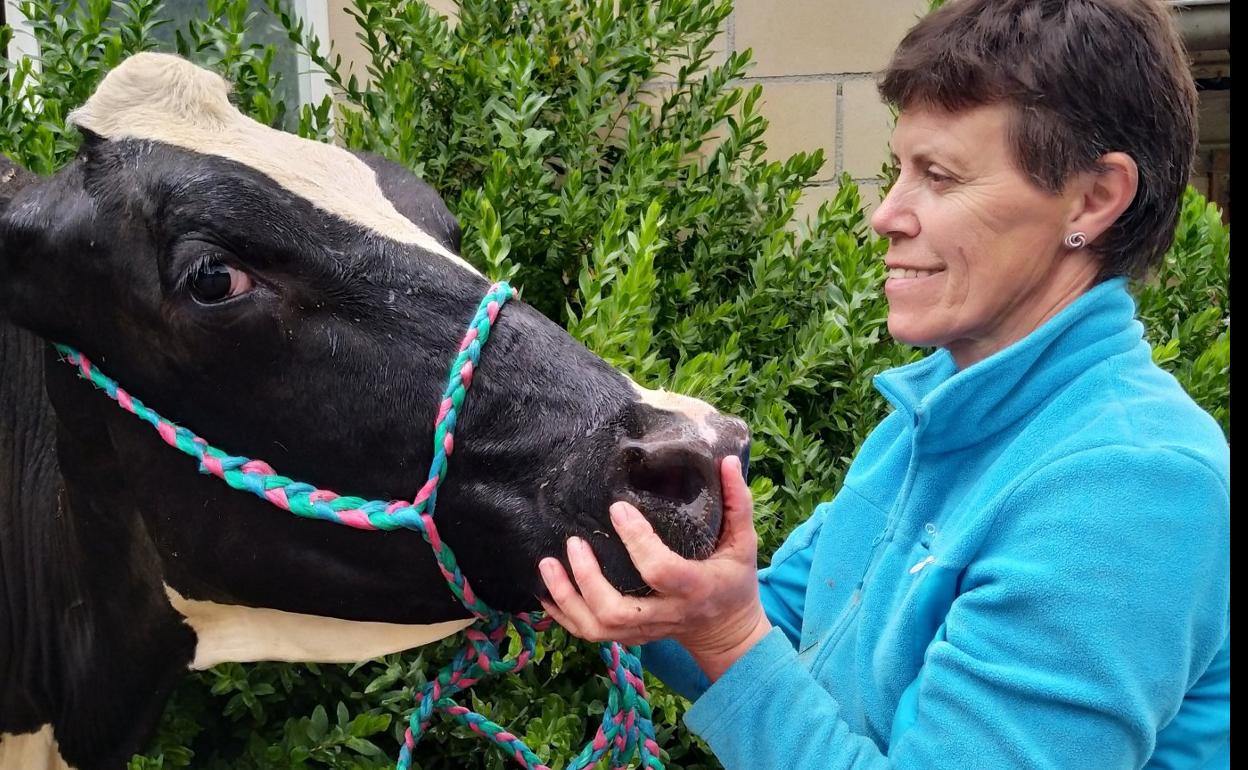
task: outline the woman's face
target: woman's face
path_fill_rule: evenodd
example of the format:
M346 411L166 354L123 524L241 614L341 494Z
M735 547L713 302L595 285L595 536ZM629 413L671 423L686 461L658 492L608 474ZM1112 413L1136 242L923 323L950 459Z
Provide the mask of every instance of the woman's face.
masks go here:
M890 145L901 169L897 182L871 218L872 227L890 242L885 260L890 272L884 287L889 304L888 329L895 339L915 346L948 348L963 369L1027 335L1095 282L1099 264L1090 249L1069 250L1063 244L1080 203L1078 193L1049 194L1037 186L1016 166L1007 131L1012 109L1003 105L988 105L952 113L926 108L910 108L900 114Z

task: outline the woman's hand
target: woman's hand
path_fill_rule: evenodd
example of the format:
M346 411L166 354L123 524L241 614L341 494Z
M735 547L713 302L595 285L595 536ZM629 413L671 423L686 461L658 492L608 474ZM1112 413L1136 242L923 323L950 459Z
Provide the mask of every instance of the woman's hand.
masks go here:
M543 601L544 609L572 634L591 641L615 640L629 645L671 637L682 644L712 682L770 630L770 624L761 606L757 576L757 536L752 523L752 497L742 475L739 458L729 456L721 462L725 523L717 550L706 561L686 560L667 547L636 508L620 501L611 506L612 521L642 579L655 590L653 596L624 596L607 582L589 545L578 537L569 538L567 548L575 585L557 559L545 558L538 565L554 603Z

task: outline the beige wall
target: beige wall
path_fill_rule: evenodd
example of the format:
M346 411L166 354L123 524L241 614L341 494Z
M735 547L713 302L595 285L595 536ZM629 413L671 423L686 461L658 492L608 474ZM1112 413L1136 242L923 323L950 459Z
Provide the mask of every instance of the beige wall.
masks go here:
M841 172L847 172L861 187L864 202L873 208L879 197L878 172L886 159L891 117L876 95L872 73L884 68L894 47L927 7L927 0L736 0L734 12L727 22L721 39L727 50L752 49L756 63L745 84L763 83L764 93L763 111L771 124L765 138L771 158L785 158L797 151L823 148L827 159L817 178L817 185L808 191L799 208L799 216L811 213L824 201L834 197ZM363 51L355 37L355 24L345 11L345 0L331 0L330 31L334 47L348 61L361 61ZM455 8L455 0L429 0L430 5L446 13ZM364 76L362 66L355 73Z
M891 115L876 93L873 74L885 67L893 49L928 6L924 0L738 0L728 28L728 44L736 50L751 48L757 63L748 80L764 84L764 113L771 123L766 139L772 157L780 158L800 149L823 148L827 159L814 188L808 190L799 209L799 216L813 213L820 203L835 196L841 172L848 173L858 184L864 201L872 210L879 199L878 173L888 156L887 143L892 124Z

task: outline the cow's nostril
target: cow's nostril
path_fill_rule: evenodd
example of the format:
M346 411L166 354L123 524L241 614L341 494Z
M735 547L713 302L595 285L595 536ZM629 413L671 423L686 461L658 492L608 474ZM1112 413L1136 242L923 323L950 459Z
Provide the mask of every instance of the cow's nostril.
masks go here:
M719 454L699 436L659 437L651 435L625 442L621 449L616 491L620 498L635 504L651 523L662 540L684 558L704 559L711 555L720 536L722 525L722 498L719 471ZM734 440L733 451L741 443Z
M644 461L631 467L628 474L629 485L636 491L648 493L657 497L682 505L691 503L704 493L706 485L700 474L686 465L674 464L663 464L655 465Z
M626 446L623 453L626 484L633 492L653 497L678 506L685 506L695 502L707 492L713 463L706 453L698 451L687 442L668 440L655 442L642 441Z

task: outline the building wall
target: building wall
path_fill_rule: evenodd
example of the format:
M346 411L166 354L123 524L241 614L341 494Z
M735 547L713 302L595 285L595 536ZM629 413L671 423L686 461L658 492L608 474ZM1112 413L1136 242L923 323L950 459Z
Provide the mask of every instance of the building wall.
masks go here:
M752 50L755 63L744 85L763 84L763 112L771 123L765 138L771 159L784 159L796 152L823 148L827 160L799 206L799 217L809 215L823 202L835 196L841 174L846 172L858 185L869 210L879 203L879 172L888 157L887 143L893 118L876 93L873 74L885 67L894 48L928 8L928 0L737 0L720 39L725 51ZM1193 74L1199 84L1222 83L1228 90L1201 92L1201 148L1192 180L1199 190L1220 204L1229 217L1229 47L1224 51L1193 51ZM356 62L355 73L364 78L363 48L355 37L355 24L348 14L349 0L329 0L330 41L347 62ZM446 14L454 14L456 0L427 0L429 5ZM1197 40L1194 32L1180 24L1190 44ZM1216 0L1189 0L1191 4Z
M352 7L350 0L328 0L328 21L330 42L334 52L342 55L344 63L362 80L366 77L367 54L357 36L358 26L355 20L350 14ZM455 0L423 0L427 5L445 15L453 15L457 7Z
M763 83L763 112L771 124L765 138L771 158L783 159L797 152L823 148L827 161L800 205L799 214L813 213L820 203L835 196L841 172L847 172L860 186L864 202L873 207L879 199L878 172L888 156L887 143L892 122L891 115L876 95L872 73L883 68L896 44L927 7L926 0L738 0L720 39L726 50L752 49L756 63L744 85ZM355 36L356 28L344 0L331 0L329 26L334 48L348 62L356 62L355 74L364 77L364 51ZM453 13L455 0L429 0L429 5L445 13Z
M927 0L783 0L738 0L727 30L727 44L735 50L751 49L757 63L748 80L764 84L764 113L771 123L767 136L770 155L780 159L796 151L824 148L826 161L814 187L806 192L798 216L812 212L836 194L841 173L847 173L859 186L864 202L872 209L879 199L879 174L888 157L887 145L893 117L876 94L874 73L885 67L895 46L926 9Z

